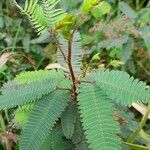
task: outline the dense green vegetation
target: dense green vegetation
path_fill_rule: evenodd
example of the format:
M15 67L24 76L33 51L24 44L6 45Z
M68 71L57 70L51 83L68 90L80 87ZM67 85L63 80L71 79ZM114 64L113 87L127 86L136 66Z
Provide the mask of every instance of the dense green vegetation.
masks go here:
M0 92L0 149L5 150L76 150L141 150L150 150L150 131L149 127L150 111L150 89L149 85L150 81L150 1L146 0L126 0L128 1L114 0L103 1L97 0L17 0L2 0L0 3L0 84L1 88Z

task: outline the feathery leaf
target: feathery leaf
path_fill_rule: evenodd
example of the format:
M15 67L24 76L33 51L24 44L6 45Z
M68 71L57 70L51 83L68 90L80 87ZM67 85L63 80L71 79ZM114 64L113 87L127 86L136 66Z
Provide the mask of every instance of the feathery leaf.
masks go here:
M114 107L110 100L111 99L108 99L104 92L96 85L92 84L82 83L79 88L78 103L82 120L81 119L87 140L87 141L90 145L88 146L93 150L119 150L120 148L120 141L118 136L117 138L117 134L119 131L119 127L113 116L114 111L113 109Z
M14 0L15 3L18 8L20 9L21 13L25 14L28 18L32 24L39 34L43 33L45 30L52 26L59 21L64 18L65 12L61 9L55 9L55 7L59 1L60 0L41 0L39 3L39 0L26 0L24 8L23 8L17 4L18 3Z
M64 79L64 75L61 73L60 72L58 73L55 71L54 70L52 77L50 76L41 80L39 80L26 84L28 83L21 84L18 86L11 87L11 89L9 92L8 91L10 88L4 90L6 91L2 93L4 94L0 96L0 110L14 107L16 106L25 104L37 100L35 99L40 99L42 96L50 93L55 90L57 85ZM31 79L26 79L24 80L28 81Z
M72 102L66 109L64 113L62 115L61 120L61 124L63 132L66 138L69 139L71 138L74 131L75 117L76 117L75 114L76 116L75 111L76 111L75 106Z
M39 150L41 146L41 143L44 143L45 139L49 136L49 134L54 126L56 122L60 116L67 106L70 99L70 94L66 91L56 90L58 91L55 91L46 96L43 96L41 100L36 103L34 108L33 109L29 118L23 129L20 141L20 150Z
M150 93L147 89L146 91L146 85L144 82L140 81L137 79L135 79L128 74L124 72L120 71L113 71L115 70L110 71L108 70L104 71L100 70L102 71L97 71L96 74L92 74L90 78L95 80L97 85L112 99L114 99L118 102L119 102L123 105L130 105L134 102L146 102L144 103L150 102Z

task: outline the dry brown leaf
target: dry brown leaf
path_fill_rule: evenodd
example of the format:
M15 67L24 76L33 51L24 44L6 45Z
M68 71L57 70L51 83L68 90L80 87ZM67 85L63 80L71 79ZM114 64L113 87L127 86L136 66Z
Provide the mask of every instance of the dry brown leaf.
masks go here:
M12 54L7 52L5 53L3 53L0 57L0 68L7 63L7 62Z
M61 69L68 72L68 70L60 65L59 63L52 63L54 64L49 64L44 68L48 70L51 69Z
M143 115L145 115L146 111L147 111L147 107L145 105L136 103L132 103L132 106L139 112ZM148 117L150 120L150 113Z
M13 141L11 142L17 143L18 142L18 138L19 138L17 134L12 132L8 132L6 131L0 134L0 140L3 144L4 143L8 140L9 141Z

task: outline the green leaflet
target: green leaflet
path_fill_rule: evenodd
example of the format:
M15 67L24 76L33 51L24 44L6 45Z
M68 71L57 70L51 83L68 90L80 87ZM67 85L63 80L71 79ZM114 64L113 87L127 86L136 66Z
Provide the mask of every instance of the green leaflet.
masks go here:
M64 75L59 72L58 74L55 70L54 76L55 74L55 78L53 75L52 77L50 76L47 78L43 78L45 79L35 81L27 84L26 83L15 86L9 86L11 87L5 85L6 88L2 89L4 90L3 95L0 96L0 110L14 107L16 106L25 104L36 100L42 98L42 96L50 93L55 90L57 85L64 79ZM10 85L12 85L11 83Z
M72 141L75 145L76 149L74 150L89 150L88 146L88 142L87 144L84 133L81 122L80 116L78 115L80 115L78 111L76 118L75 127L74 132L72 137Z
M81 8L82 12L86 14L89 13L94 6L98 5L100 0L84 0Z
M13 83L15 87L15 83L17 84L17 83L22 84L34 82L40 80L45 79L49 77L54 78L58 78L58 79L62 77L63 77L62 72L60 71L56 72L55 70L47 71L49 70L37 70L33 71L29 71L21 73L15 77L14 81L16 82L14 82L11 82L5 85L6 86L10 86L9 84L13 85ZM27 120L34 105L32 104L34 103L29 103L31 104L26 104L17 108L14 114L14 122L20 125L23 125ZM63 80L63 82L66 82L66 80ZM11 89L7 90L9 92L10 90ZM6 89L8 88L6 87L5 87ZM3 91L4 93L4 90Z
M17 124L22 125L27 122L29 116L33 107L34 107L34 103L28 103L30 104L26 104L17 108L14 113L14 122Z
M9 82L4 83L1 89L2 91L2 95L4 95L5 93L5 95L11 91L12 91L18 88L20 85L18 84L13 80L11 81L7 81Z
M15 112L14 122L19 125L24 125L22 124L26 123L27 120L30 114L30 111L19 111Z
M57 79L65 83L69 81L67 80L63 80L61 79L65 77L64 76L63 71L59 70L60 71L52 70L34 70L36 71L31 71L21 72L21 73L17 75L13 81L9 81L3 85L2 89L2 93L5 94L8 92L9 94L9 92L18 88L22 85L24 84L28 84L36 81L45 80L49 78Z
M59 8L60 9L55 9L55 6L61 1L59 0L42 0L42 5L44 13L49 22L49 25L53 26L55 24L64 18L66 14L64 11L65 10L63 10Z
M85 141L82 141L77 145L75 150L91 150L88 148L88 144L86 143L86 139Z
M107 2L103 1L101 2L91 10L92 15L97 19L101 18L102 16L110 12L111 10L111 5Z
M49 134L47 138L45 140L43 144L41 145L40 150L52 150L51 147L51 142L50 138L51 140L51 135Z
M71 144L67 142L61 129L53 128L52 132L51 132L44 142L41 146L40 150L66 150L70 149L68 150L72 149L71 146Z
M76 116L76 111L75 106L72 102L66 109L61 118L61 124L63 132L66 138L69 139L71 138L74 131L74 126L76 117L75 114Z
M25 7L20 9L21 13L25 14L28 18L31 23L32 21L33 26L34 26L38 33L42 33L46 28L48 25L48 19L46 18L42 8L43 7L38 4L38 0L34 1L35 0L26 0L25 3Z
M114 111L114 107L110 100L100 88L96 85L94 84L84 83L80 85L79 89L78 102L82 124L85 131L85 136L86 134L87 141L90 145L88 146L93 150L119 150L120 148L120 141L118 136L117 138L117 133L119 132L119 128L118 124L113 116Z
M64 136L62 130L60 129L56 130L58 129L54 129L51 134L51 144L52 150L72 150L73 148L71 144L72 143L67 142L67 141Z
M55 31L59 30L61 34L62 34L65 39L70 40L71 40L71 30L73 30L76 24L77 20L77 18L74 14L68 13L61 21L56 24L54 29Z
M122 1L122 2L119 3L119 8L122 12L124 14L128 17L131 18L135 19L137 16L136 12L126 3Z
M102 71L98 71L95 73L90 75L90 79L93 80L93 79L95 80L97 85L112 99L114 99L118 102L119 102L123 105L127 106L132 104L132 102L143 102L145 103L150 102L150 93L147 89L146 91L146 85L144 82L140 81L137 79L135 79L128 74L124 72L118 71L113 71L115 70L110 71L108 70L104 71L100 70Z
M86 141L84 133L81 122L80 116L78 115L80 115L78 111L77 110L76 119L74 131L72 138L72 141L76 148L74 149L77 150L89 150L87 141Z
M28 18L39 34L43 33L44 30L49 28L50 27L51 27L59 21L64 18L65 12L61 9L55 9L55 7L58 3L61 0L41 0L39 4L39 0L26 0L24 8L20 7L17 3L18 2L15 2L16 6L20 9L21 13L25 14Z
M33 109L29 118L28 121L23 128L22 134L20 140L20 150L39 150L41 146L41 143L44 143L45 139L49 136L49 134L54 126L56 122L61 115L64 110L67 106L68 105L68 101L70 101L70 94L66 91L56 90L58 91L55 91L46 96L42 97L42 99L36 103L34 108Z
M31 71L23 72L16 76L14 80L15 82L23 84L24 83L30 83L35 81L44 79L50 77L55 77L57 76L58 78L62 76L63 76L61 71L56 72L55 70L47 71L49 70L34 70L36 71Z

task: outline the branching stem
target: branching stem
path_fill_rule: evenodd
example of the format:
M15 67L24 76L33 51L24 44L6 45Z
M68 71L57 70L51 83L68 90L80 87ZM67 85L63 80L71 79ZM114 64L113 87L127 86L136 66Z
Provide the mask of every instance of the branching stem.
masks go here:
M73 100L76 100L77 93L76 92L76 80L72 65L72 40L68 40L68 56L66 57L65 53L64 53L58 40L57 39L55 34L51 31L49 31L53 38L53 39L61 53L64 59L64 60L68 66L70 72L71 78L73 84L72 91ZM75 31L74 29L71 35L72 35L72 38Z

